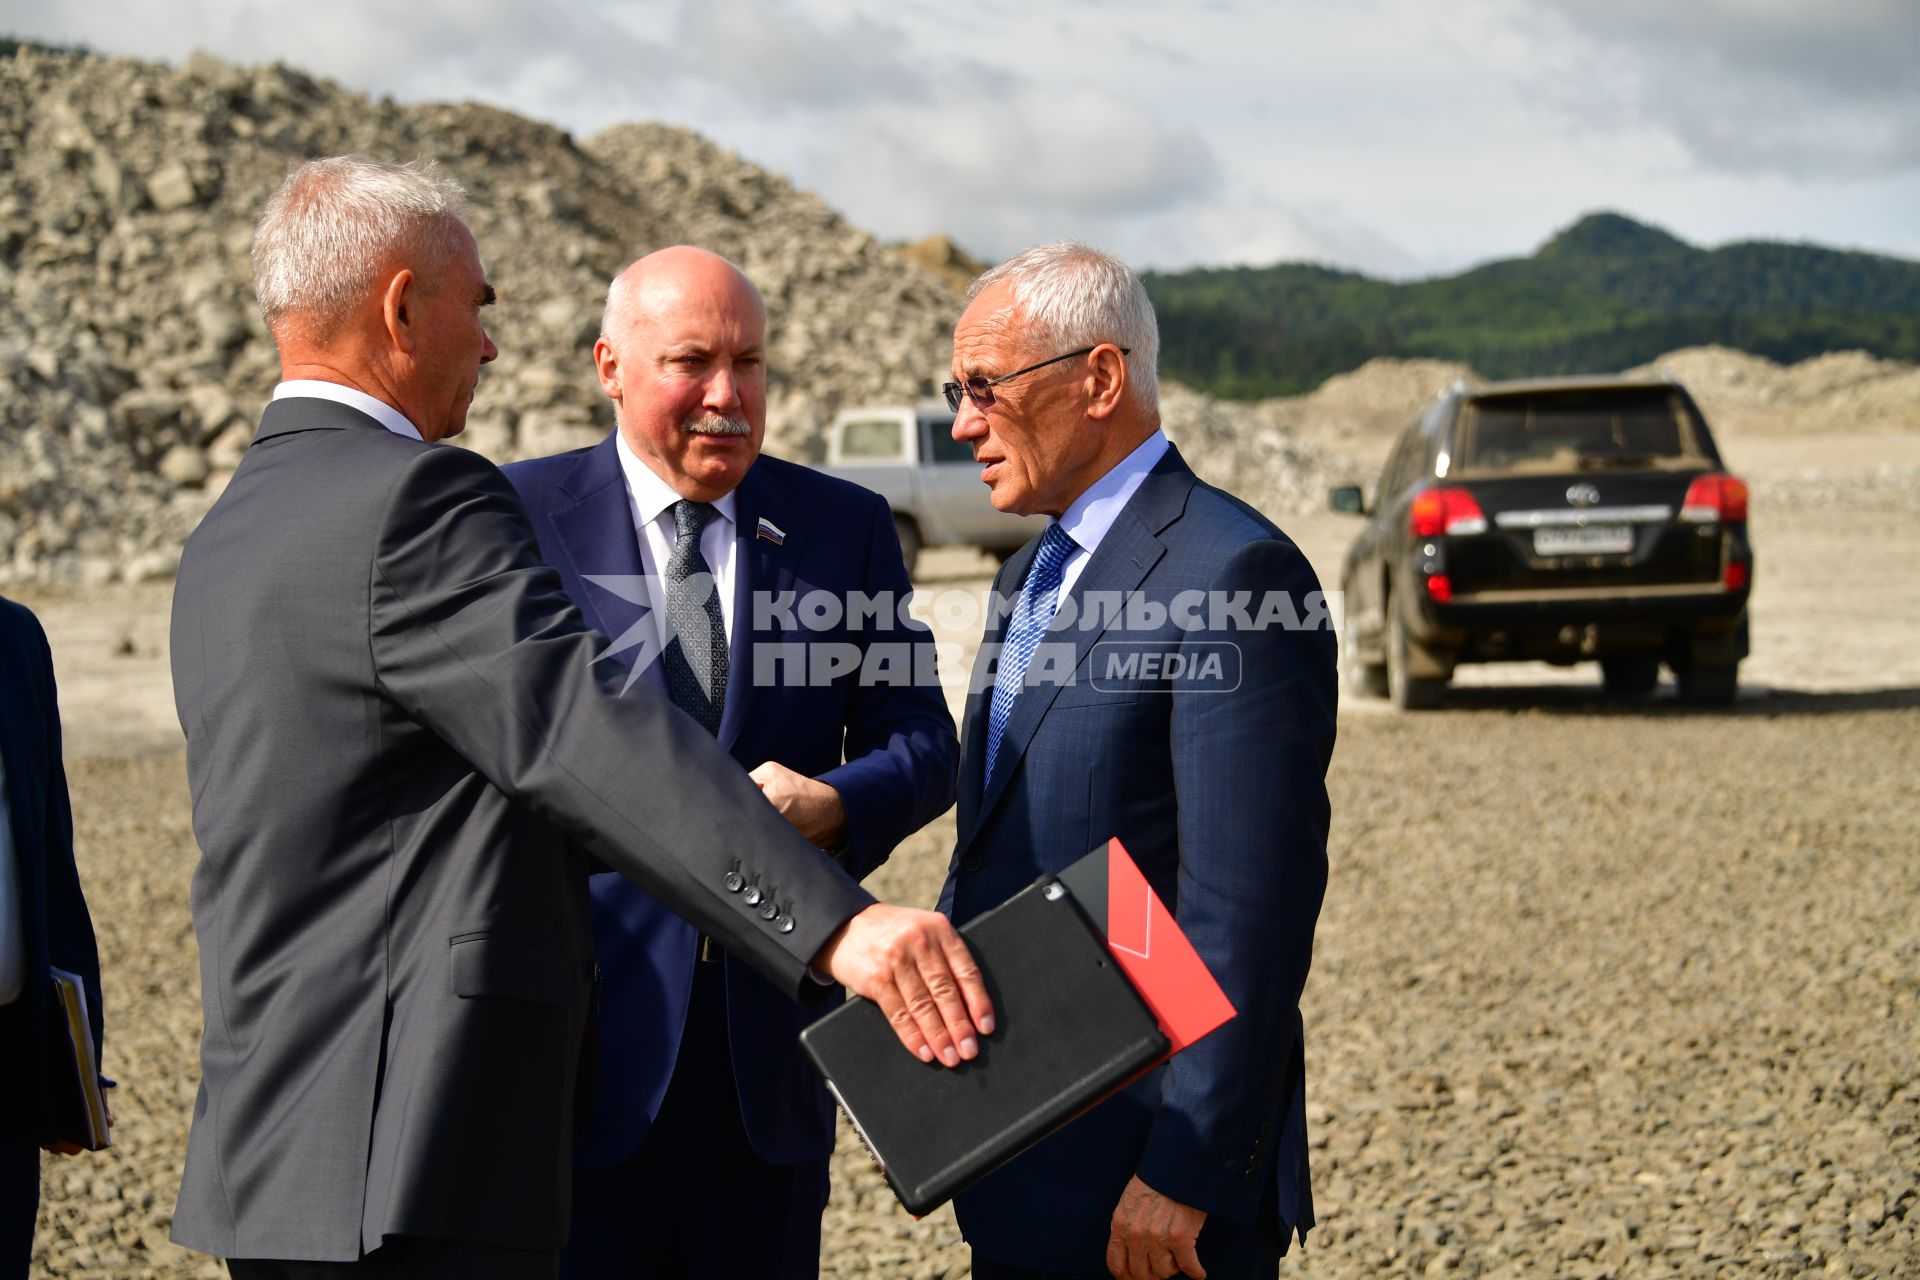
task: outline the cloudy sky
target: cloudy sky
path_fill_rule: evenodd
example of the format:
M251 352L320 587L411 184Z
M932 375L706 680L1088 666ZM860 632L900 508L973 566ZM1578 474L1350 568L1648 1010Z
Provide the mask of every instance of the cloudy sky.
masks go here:
M1707 246L1745 238L1804 240L1920 258L1920 0L971 0L965 5L906 0L340 0L298 6L262 0L0 0L0 31L175 62L197 47L241 63L282 59L361 90L406 99L475 98L559 124L583 136L619 120L654 119L690 126L821 194L858 223L890 239L944 231L983 258L1065 234L1095 241L1149 267L1309 259L1402 278L1446 271L1526 252L1587 210L1617 209Z

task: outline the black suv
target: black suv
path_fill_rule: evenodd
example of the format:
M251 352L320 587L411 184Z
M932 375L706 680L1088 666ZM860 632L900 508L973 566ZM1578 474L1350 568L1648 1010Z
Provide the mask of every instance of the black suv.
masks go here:
M1754 576L1745 484L1727 472L1692 397L1671 379L1596 377L1453 385L1402 430L1368 503L1358 487L1333 490L1334 509L1371 517L1345 558L1343 656L1350 687L1410 709L1436 706L1456 664L1505 660L1600 661L1606 692L1630 696L1653 690L1663 661L1674 671L1684 700L1725 704L1735 695L1738 665L1748 652L1747 604Z

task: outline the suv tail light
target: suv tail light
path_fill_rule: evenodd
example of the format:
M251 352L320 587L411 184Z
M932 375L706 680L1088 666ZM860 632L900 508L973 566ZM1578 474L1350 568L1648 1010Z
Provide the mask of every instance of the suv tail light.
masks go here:
M1693 480L1684 499L1679 518L1684 521L1704 523L1741 523L1748 519L1748 486L1738 478L1726 473L1707 473Z
M1483 533L1487 528L1487 522L1479 505L1469 491L1460 488L1438 487L1423 491L1414 497L1410 510L1410 529L1413 536L1423 538L1446 535L1465 535Z

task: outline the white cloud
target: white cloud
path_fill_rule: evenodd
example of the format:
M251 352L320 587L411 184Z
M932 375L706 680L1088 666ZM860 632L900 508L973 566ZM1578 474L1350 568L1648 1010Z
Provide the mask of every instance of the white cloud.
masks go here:
M1572 113L1591 109L1595 101L1669 133L1702 168L1735 172L1782 173L1811 179L1868 177L1920 168L1920 6L1909 0L1827 0L1819 5L1778 0L1693 0L1681 5L1652 0L1547 0L1544 29L1557 18L1564 49L1583 57L1585 75L1560 77L1561 105Z
M1220 180L1219 164L1205 143L1190 130L1172 130L1139 109L1094 89L1057 93L1027 86L989 101L885 105L842 119L832 133L814 137L805 171L884 234L917 234L914 228L941 227L980 252L1000 254L1046 236L1041 226L1110 224L1202 202Z
M87 6L0 0L0 30L175 61L197 46L243 63L281 59L373 94L484 100L586 133L625 119L660 119L689 126L816 191L858 223L892 239L946 231L977 254L996 255L1063 234L1093 240L1148 266L1303 258L1404 277L1526 251L1588 210L1614 207L1701 242L1752 236L1809 239L1920 254L1915 195L1920 191L1920 5L1911 0L1376 0L1269 0L1172 5L1156 0L976 0L962 11L927 0L488 0L346 0L292 7L251 0L92 0Z
M817 20L796 6L769 4L762 0L688 0L677 18L675 48L687 67L701 71L740 100L762 110L821 110L873 102L910 103L925 99L929 78L917 73L904 33L891 23L857 13L838 20Z

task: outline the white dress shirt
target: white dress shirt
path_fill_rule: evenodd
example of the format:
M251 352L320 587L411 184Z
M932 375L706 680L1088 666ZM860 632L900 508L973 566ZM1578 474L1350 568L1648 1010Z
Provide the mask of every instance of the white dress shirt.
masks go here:
M1157 430L1091 486L1065 510L1058 523L1075 545L1064 566L1059 595L1063 600L1071 591L1088 562L1127 503L1170 446L1163 432Z
M424 439L415 425L397 410L363 391L340 384L316 379L292 379L278 383L271 397L274 402L294 398L314 398L332 401L358 410L374 418L394 434L420 441Z
M630 515L636 528L643 574L656 581L649 583L651 613L662 648L667 641L664 577L678 534L671 509L682 497L638 457L616 430L616 451L628 493ZM737 507L735 491L730 491L711 504L721 517L710 521L702 532L700 550L714 577L728 639L733 636L737 563ZM809 965L808 976L818 985L837 985L832 977Z
M16 850L13 844L9 803L7 798L4 760L0 760L0 1005L10 1004L18 999L23 989L25 960L21 892Z
M626 484L631 517L637 533L643 573L651 579L660 580L649 603L662 646L667 642L664 590L664 578L677 536L672 508L682 497L631 450L623 436L616 435L616 450ZM722 518L709 521L702 534L699 548L714 577L726 633L730 640L734 629L736 566L736 497L732 490L711 504Z

